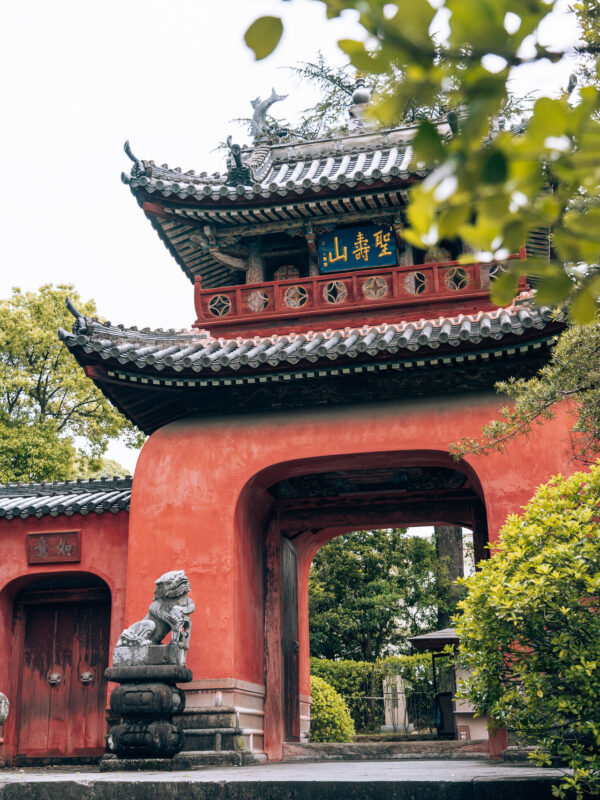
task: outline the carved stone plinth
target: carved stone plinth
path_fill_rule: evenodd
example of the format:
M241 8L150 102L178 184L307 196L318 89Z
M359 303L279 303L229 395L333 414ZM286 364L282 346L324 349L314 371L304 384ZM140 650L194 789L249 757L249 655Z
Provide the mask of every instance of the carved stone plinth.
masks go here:
M184 667L172 664L111 666L105 672L106 679L121 683L111 694L110 705L112 715L120 718L120 722L110 728L106 738L108 752L127 759L154 758L171 758L184 748L185 738L182 728L172 722L173 715L182 713L185 707L185 695L175 684L192 680L191 671ZM164 645L164 649L168 651L170 646ZM155 651L162 646L154 646Z
M169 721L162 719L153 721L143 720L135 721L130 719L119 725L112 727L107 737L107 743L109 750L122 758L171 758L183 748L185 740L183 730Z

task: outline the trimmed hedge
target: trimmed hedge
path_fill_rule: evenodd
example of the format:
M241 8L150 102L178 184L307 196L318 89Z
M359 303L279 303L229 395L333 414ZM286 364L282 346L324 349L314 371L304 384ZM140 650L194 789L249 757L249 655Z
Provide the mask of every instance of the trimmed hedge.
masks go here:
M426 653L410 655L392 656L373 662L311 658L311 675L318 676L327 682L345 699L357 730L371 731L377 730L383 721L383 704L366 700L368 697L383 697L383 681L386 676L398 674L403 678L407 691L418 694L432 696L433 692L433 675L431 654Z
M311 712L311 728L310 741L315 742L349 742L353 740L355 731L353 721L345 702L338 692L324 680L316 676L311 676L310 682L312 699Z

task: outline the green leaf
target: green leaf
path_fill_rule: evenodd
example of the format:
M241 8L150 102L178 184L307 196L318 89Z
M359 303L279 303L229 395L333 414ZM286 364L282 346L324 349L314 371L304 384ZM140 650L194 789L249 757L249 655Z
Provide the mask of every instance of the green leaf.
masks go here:
M370 53L362 42L351 39L342 39L337 42L340 49L350 57L353 66L362 72L369 74L383 72L387 67L385 61Z
M500 150L496 148L491 148L486 154L482 165L481 174L482 180L488 184L497 184L502 183L506 180L508 173L508 162L504 153Z
M542 97L536 101L534 108L533 120L537 126L543 127L547 136L558 136L564 133L567 127L568 107L564 101L547 97Z
M572 317L575 322L582 324L588 323L593 321L598 311L598 307L597 298L588 286L576 294L570 305L570 312Z
M518 252L525 242L527 235L527 230L523 220L512 220L504 226L503 233L503 244L512 253Z
M435 126L428 120L423 120L419 125L418 131L413 140L413 145L417 159L428 164L434 163L443 159L444 155L444 149L441 138Z
M283 23L279 17L269 16L264 16L255 20L246 31L244 39L248 47L253 50L256 60L261 60L271 54L278 44L281 38L283 31Z
M493 302L500 306L504 306L509 305L517 293L519 278L519 274L515 271L509 270L498 277L493 283L490 289L490 295Z
M440 239L447 238L451 238L455 237L459 229L468 219L470 211L469 207L467 203L448 208L441 212L438 222L439 235ZM471 255L471 263L473 260L472 253Z
M403 48L404 41L409 51L414 55L415 51L414 47L415 43L433 53L433 47L429 29L436 12L432 5L426 0L395 0L394 4L399 9L392 18L386 21L385 26L391 33L391 38L401 52Z
M558 270L550 274L541 277L540 282L536 291L536 302L540 305L555 305L566 299L573 287L572 282L569 277L562 269Z

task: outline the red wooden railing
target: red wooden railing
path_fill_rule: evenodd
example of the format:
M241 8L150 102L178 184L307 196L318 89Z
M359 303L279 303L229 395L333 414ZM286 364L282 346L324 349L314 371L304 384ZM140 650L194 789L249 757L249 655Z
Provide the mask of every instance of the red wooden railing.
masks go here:
M393 307L418 314L421 308L454 310L458 314L467 301L488 298L490 282L498 272L506 269L506 261L525 257L524 248L520 254L511 256L501 262L463 264L455 261L328 274L268 282L202 289L199 276L195 283L195 305L198 318L194 327L248 332L261 329L270 330L277 321L293 320L295 324L307 324L311 318L327 318L351 315L355 320L363 311L371 320L374 312L388 310Z

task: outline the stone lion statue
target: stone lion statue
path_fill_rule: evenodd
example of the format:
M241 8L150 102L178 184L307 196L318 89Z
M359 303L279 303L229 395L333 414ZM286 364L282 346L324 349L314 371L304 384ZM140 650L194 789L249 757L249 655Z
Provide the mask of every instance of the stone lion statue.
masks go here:
M149 644L160 644L166 635L171 632L170 644L182 650L180 663L185 664L185 658L189 645L191 626L190 614L195 610L194 602L188 595L191 589L190 584L183 570L166 572L155 581L154 599L144 619L134 623L121 633L116 647Z

